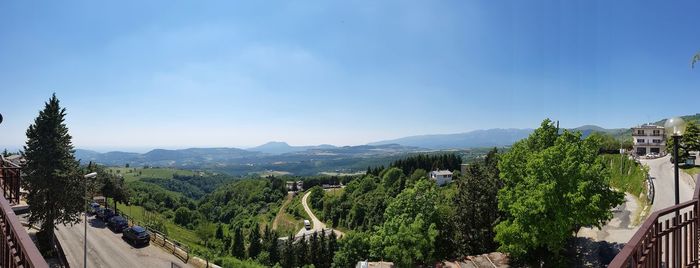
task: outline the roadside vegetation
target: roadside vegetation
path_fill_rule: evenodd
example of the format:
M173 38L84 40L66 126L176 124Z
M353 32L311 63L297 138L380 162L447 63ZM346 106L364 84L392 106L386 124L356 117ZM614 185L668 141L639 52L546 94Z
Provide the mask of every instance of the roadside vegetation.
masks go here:
M682 171L692 176L696 176L696 175L700 174L700 165L698 165L691 167L685 166L681 167Z
M633 194L636 197L640 197L640 195L646 195L646 191L648 168L631 159L627 155L613 154L605 154L600 156L610 172L611 177L610 184L613 187L619 190Z

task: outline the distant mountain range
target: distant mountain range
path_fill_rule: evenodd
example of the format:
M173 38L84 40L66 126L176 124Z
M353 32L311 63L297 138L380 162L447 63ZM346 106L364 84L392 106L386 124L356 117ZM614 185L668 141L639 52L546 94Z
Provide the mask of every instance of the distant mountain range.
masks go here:
M531 134L534 129L488 129L452 134L417 135L369 143L365 145L340 147L326 144L311 146L291 146L285 142L273 141L249 149L229 148L195 148L175 150L155 149L146 153L118 152L99 153L94 151L77 149L75 153L76 158L84 162L91 161L107 165L123 165L127 163L137 166L143 165L218 169L234 173L249 173L264 170L287 170L296 174L312 174L316 171L322 171L329 168L356 171L360 168L365 168L369 164L373 165L386 164L390 160L409 153L448 150L468 151L474 148L495 147L507 147ZM608 129L593 125L586 125L572 129L583 133L584 137L596 132L608 133L620 139L627 139L631 137L631 129L627 128ZM700 121L700 113L682 117L689 121ZM663 125L664 119L653 124Z
M269 142L262 145L246 149L232 148L194 148L173 150L161 149L155 149L143 154L139 153L114 151L105 153L81 149L77 149L75 154L76 158L84 162L91 161L108 165L122 165L126 163L137 165L168 166L192 166L242 164L254 164L278 162L295 162L301 159L338 158L349 158L383 156L414 152L454 149L461 149L509 146L531 134L534 129L489 129L453 134L441 134L412 136L370 143L366 145L339 147L327 144L312 146L292 146L284 142ZM606 129L596 126L588 125L573 129L581 132L586 136L594 132L602 132L619 135L627 129Z
M513 143L526 137L534 130L532 129L491 129L487 130L477 130L463 133L451 134L439 134L411 136L395 139L369 143L369 145L399 144L406 146L410 146L433 149L448 149L467 148L490 147L499 147L512 145Z
M127 152L114 152L100 153L95 151L80 149L75 149L75 157L82 162L91 161L105 165L120 166L127 163L137 166L147 165L152 166L189 167L224 167L232 165L259 165L287 163L298 163L306 161L320 161L337 160L354 158L383 157L427 150L420 148L394 144L380 145L367 145L338 147L329 145L295 147L282 143L269 143L262 146L255 147L247 150L236 148L194 148L173 150L155 149L143 154Z
M324 144L315 146L291 146L285 142L280 142L274 141L270 142L254 147L246 149L250 151L255 151L270 154L282 154L317 149L332 149L337 147L333 145Z
M451 134L440 134L411 136L395 139L369 143L369 145L397 144L438 150L449 149L481 148L484 147L500 147L509 146L516 142L529 136L535 130L531 129L514 129L499 129L477 130L463 133ZM607 129L593 125L585 125L571 130L580 131L584 137L589 135L594 132L601 132L611 134L617 137L629 129Z

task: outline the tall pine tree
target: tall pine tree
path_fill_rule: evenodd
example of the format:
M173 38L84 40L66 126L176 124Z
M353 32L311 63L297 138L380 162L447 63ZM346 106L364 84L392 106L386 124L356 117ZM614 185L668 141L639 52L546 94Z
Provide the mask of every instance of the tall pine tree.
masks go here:
M273 266L277 263L279 262L280 258L278 240L278 235L276 231L272 230L270 231L269 232L269 236L267 245L267 249L269 254L269 258L271 266ZM270 230L267 228L266 226L266 230Z
M318 253L320 257L318 260L318 265L315 267L330 267L330 263L326 263L327 261L327 249L325 236L325 232L322 230L320 234L318 247L319 251Z
M297 243L296 250L297 266L301 266L305 265L310 264L309 260L309 256L308 243L307 244L305 233L304 235L303 233L301 238Z
M261 245L260 237L259 228L257 224L256 223L250 231L249 238L249 242L250 244L248 250L248 257L254 259L260 254L262 246Z
M309 260L315 267L319 267L320 265L320 257L318 253L319 251L319 247L318 236L317 232L314 232L311 236L311 238L309 244L310 256L310 260Z
M219 223L218 225L217 223L217 228L215 234L215 238L221 240L223 240L224 236L223 227L221 223Z
M332 229L328 239L327 256L327 262L330 266L333 262L333 259L335 255L335 252L338 251L337 237L334 231Z
M244 259L245 257L245 248L243 235L241 230L240 227L236 227L235 230L233 239L233 243L231 251L232 255L233 256L239 259Z
M456 212L452 221L455 225L456 244L459 248L460 253L464 255L475 255L495 251L498 246L494 240L495 234L493 229L499 221L498 204L497 196L502 183L499 177L497 152L494 147L483 161L478 161L469 165L457 181L457 193L454 197L453 204Z
M290 268L295 267L295 262L294 237L291 233L285 243L282 261L282 267L286 268Z
M48 253L56 224L70 224L79 222L81 212L85 209L84 188L79 171L79 164L74 157L73 145L65 123L66 109L60 107L58 98L54 94L26 132L28 140L24 148L24 156L27 161L23 171L25 175L22 181L23 188L28 191L27 200L28 205L32 208L29 217L29 224L39 223L41 227L37 235L39 248L44 252Z

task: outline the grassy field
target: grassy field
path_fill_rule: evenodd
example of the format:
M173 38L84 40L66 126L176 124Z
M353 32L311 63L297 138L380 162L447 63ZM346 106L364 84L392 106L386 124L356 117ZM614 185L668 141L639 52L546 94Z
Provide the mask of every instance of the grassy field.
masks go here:
M300 192L292 198L292 199L288 204L282 211L282 215L280 215L280 219L278 223L277 230L280 234L280 236L286 236L290 234L294 234L300 230L303 226L303 219L309 219L308 215L303 208L301 203L301 199L304 193Z
M680 168L686 173L692 176L697 176L695 175L700 174L700 166L689 167L685 167L681 166Z
M169 238L177 241L191 247L195 246L200 243L200 239L195 232L175 224L158 213L145 211L143 207L133 205L129 206L124 204L119 203L117 206L121 214L125 214L140 224L142 224L149 220L154 218L162 220L167 230Z
M617 189L619 189L632 194L636 197L639 197L641 193L646 193L646 177L647 171L641 166L632 160L625 156L609 154L602 156L606 165L609 169L611 174L611 186Z
M140 178L171 178L175 174L189 176L196 174L194 171L187 170L183 170L168 168L133 168L115 167L107 168L108 172L116 174L121 174L127 182L130 181L137 180Z

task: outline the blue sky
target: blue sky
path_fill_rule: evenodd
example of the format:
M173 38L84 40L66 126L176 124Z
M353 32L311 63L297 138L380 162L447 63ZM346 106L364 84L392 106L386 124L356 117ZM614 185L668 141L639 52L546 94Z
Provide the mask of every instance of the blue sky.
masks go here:
M203 147L207 146L247 147L274 140L300 145L325 143L350 145L417 134L466 132L475 129L536 127L543 118L558 119L565 128L591 124L607 127L626 127L671 116L700 113L700 68L690 69L690 57L700 49L700 1L625 1L278 1L117 1L109 4L102 1L1 1L0 6L0 111L6 119L0 126L0 146L18 147L25 142L25 130L54 91L68 110L68 123L76 147L98 150Z

